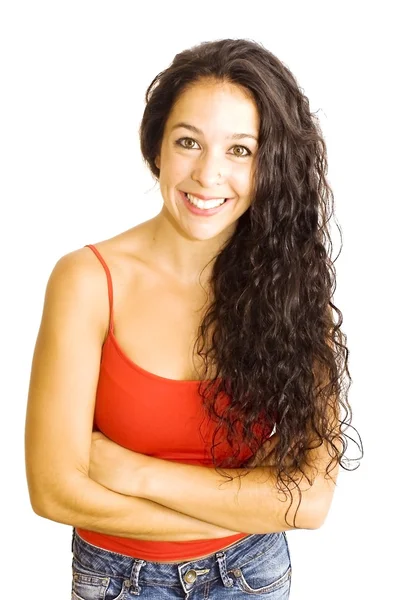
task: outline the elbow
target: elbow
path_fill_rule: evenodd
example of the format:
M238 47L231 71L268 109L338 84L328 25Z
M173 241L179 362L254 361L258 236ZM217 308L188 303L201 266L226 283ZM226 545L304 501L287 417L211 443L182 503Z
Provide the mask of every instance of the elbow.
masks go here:
M33 512L37 515L43 518L55 521L59 521L59 515L61 504L61 500L57 500L52 494L46 494L43 490L41 494L30 494L30 501Z
M58 522L65 522L65 510L71 503L70 498L71 494L71 490L77 489L78 482L76 475L72 478L60 480L46 481L41 479L31 478L28 482L28 489L31 506L34 513L41 517Z
M334 494L338 470L338 466L334 477L323 475L317 478L316 479L312 487L305 493L306 507L303 516L304 523L303 528L308 529L318 529L322 527L326 520L331 506Z
M46 487L41 479L42 478L37 477L33 470L27 468L26 474L27 480L26 478L30 504L33 511L36 515L43 517L45 516L45 508L44 508L47 503L48 495L46 492Z
M34 513L39 516L47 519L54 520L50 514L48 509L46 508L45 507L43 503L39 503L38 501L33 501L31 498L31 507Z
M28 492L30 504L33 511L33 512L39 516L43 516L39 513L41 512L40 501L40 497L39 490L36 489L28 479Z
M57 508L60 504L60 499L56 498L53 491L47 490L45 486L35 486L35 489L29 488L29 495L31 507L35 514L41 517L52 520L57 520Z
M321 528L325 522L329 512L332 500L332 495L322 495L309 504L308 508L303 517L303 524L302 528L315 530Z
M319 529L324 523L328 512L323 511L321 507L315 507L309 509L308 514L303 518L302 523L302 529L306 529L313 530Z

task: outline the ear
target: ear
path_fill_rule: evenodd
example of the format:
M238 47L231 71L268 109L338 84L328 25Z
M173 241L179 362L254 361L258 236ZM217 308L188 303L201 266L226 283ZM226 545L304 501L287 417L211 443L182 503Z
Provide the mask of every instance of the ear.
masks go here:
M155 162L156 167L160 170L160 157L161 156L157 155L154 162Z

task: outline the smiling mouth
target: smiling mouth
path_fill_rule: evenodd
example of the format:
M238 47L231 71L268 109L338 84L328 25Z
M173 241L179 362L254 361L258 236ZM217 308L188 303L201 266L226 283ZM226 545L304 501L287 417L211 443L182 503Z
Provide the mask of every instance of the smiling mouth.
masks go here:
M228 198L217 197L206 200L199 198L195 195L183 192L189 203L198 208L207 209L207 208L211 209L220 207L226 202Z

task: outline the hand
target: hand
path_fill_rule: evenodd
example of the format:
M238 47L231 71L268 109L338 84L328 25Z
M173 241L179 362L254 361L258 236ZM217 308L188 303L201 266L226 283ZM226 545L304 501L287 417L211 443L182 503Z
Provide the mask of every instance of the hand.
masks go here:
M152 459L145 455L131 451L119 445L108 438L99 431L94 431L92 435L89 470L89 477L103 486L115 492L126 495L135 496L140 496L141 482L140 471Z

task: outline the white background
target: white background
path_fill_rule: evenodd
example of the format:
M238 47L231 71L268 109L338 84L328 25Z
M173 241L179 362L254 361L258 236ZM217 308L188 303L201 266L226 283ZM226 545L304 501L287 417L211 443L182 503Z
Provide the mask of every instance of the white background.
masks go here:
M343 331L347 334L352 378L349 399L354 411L354 423L364 442L365 456L358 471L350 473L341 470L330 514L321 530L288 532L293 566L292 600L394 599L397 595L400 530L398 483L399 464L395 443L400 425L400 313L396 291L400 274L399 230L400 204L400 96L396 89L400 74L396 2L268 2L244 1L144 3L121 1L6 1L0 3L0 65L1 323L1 402L2 518L2 598L63 599L70 598L71 528L36 516L30 506L25 478L24 455L24 420L32 354L41 315L46 283L54 264L65 253L112 236L158 213L162 201L141 161L137 133L144 105L144 90L156 74L170 63L175 53L198 42L226 37L246 37L260 42L290 67L310 101L313 112L318 110L328 149L330 182L334 191L336 216L343 233L343 248L336 263L337 279L336 303L344 314ZM334 257L339 249L339 237L334 230Z

